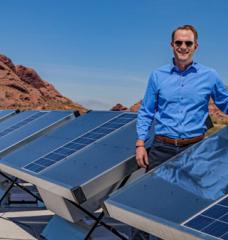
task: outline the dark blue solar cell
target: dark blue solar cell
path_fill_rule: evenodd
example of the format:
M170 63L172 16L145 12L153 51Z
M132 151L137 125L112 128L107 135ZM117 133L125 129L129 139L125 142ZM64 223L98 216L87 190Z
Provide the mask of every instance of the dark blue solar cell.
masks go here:
M211 235L214 236L219 237L226 233L228 230L228 224L222 222L216 221L215 222L203 229L201 231Z
M33 119L29 119L27 120L22 122L21 126L27 125L29 123L33 121Z
M30 163L29 165L25 166L25 169L32 171L36 173L40 172L41 171L45 168L45 166L41 166L34 163Z
M72 143L69 143L63 146L66 148L72 149L76 151L84 147L85 145L78 144L74 143L70 142Z
M221 205L226 206L228 207L228 197L226 197L226 198L222 200L222 201L217 204Z
M63 156L69 155L75 152L75 150L67 148L61 147L63 148L60 148L53 152L58 154L65 155Z
M77 143L86 145L91 143L95 141L93 139L89 139L82 137L79 138L71 142L76 143Z
M228 214L225 215L218 219L225 222L228 224Z
M18 127L15 127L18 125L13 125L15 126L12 126L6 129L5 132L7 130L11 130L12 129L13 130Z
M89 133L84 135L83 136L83 137L92 139L96 140L102 137L103 136L105 136L103 134L99 134L92 132Z
M202 215L203 215L213 218L217 219L219 218L228 212L228 208L218 205L215 205L213 206L207 210L202 213Z
M191 228L197 229L198 230L202 230L200 229L204 228L213 222L214 220L211 219L207 217L199 215L199 216L196 217L190 221L185 224L187 226Z
M29 118L28 119L28 120L32 121L30 120L34 120L42 116L43 115L35 115L37 116L32 116Z
M126 122L124 123L127 124L135 120L134 118L121 118L117 120L116 119L116 123L118 121Z
M53 161L58 161L64 158L64 157L65 156L61 155L55 153L51 153L45 156L45 158L47 158Z
M96 132L97 133L101 133L102 134L103 132L104 136L112 132L114 130L110 129L101 127L102 128L97 129Z
M129 118L127 119L133 119L131 120L136 119L137 115L135 114L124 114L119 117L120 118L127 118L125 119Z
M33 121L35 119L27 119L21 122L24 126L25 125Z
M49 160L51 159L41 158L37 160L33 163L41 165L46 167L51 165L55 163L56 162Z
M97 135L97 137L98 139L103 137L104 136L108 134L104 132L100 132L99 129L97 129L91 132L91 134L93 134Z
M24 125L24 123L22 122L19 123L15 126L20 127Z
M125 124L118 123L120 124L116 123L108 123L101 126L105 128L117 129L123 126Z
M122 119L117 119L114 121L113 122L122 124L126 124L130 122L131 120L132 122L132 119L128 119L124 118Z

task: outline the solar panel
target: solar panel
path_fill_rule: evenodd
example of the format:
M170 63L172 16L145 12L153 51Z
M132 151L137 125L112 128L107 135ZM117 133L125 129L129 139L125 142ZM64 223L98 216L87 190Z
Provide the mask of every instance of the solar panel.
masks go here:
M195 144L157 168L149 172L131 184L124 187L111 195L105 202L105 207L108 213L111 217L164 239L180 240L184 239L193 240L199 239L210 240L227 239L228 233L228 199L227 195L228 173L228 125L224 128L200 142Z
M48 113L49 112L37 112L21 121L7 128L0 132L0 137L2 137L14 131L14 130L18 130L18 129L35 120L39 118Z
M1 157L11 151L17 147L22 146L27 140L27 142L42 134L43 133L48 131L56 127L60 124L62 124L72 118L73 120L73 111L36 111L33 110L29 111L25 111L12 115L1 121L0 128L0 153Z
M135 145L136 133L135 129L136 117L136 113L129 113L114 111L90 111L90 112L63 124L25 144L20 148L7 154L1 158L0 165L0 170L36 185L48 209L65 218L70 221L75 222L82 214L78 212L75 213L75 208L71 210L66 198L81 205L90 211L94 211L100 207L103 200L123 179L134 171L138 169L135 159ZM116 125L109 128L103 127L110 123L121 123L125 124L118 128ZM64 210L55 203L61 200L65 202L61 207L65 206ZM98 132L102 129L111 130L110 132ZM23 168L29 165L29 169Z
M68 142L61 147L55 150L28 164L23 167L26 170L36 173L40 173L41 171L45 170L49 167L73 154L74 154L88 146L96 142L107 135L112 133L116 130L119 129L132 121L136 119L136 114L124 113L119 116L115 117L114 118L87 132L81 136ZM40 159L45 159L52 160L47 163L46 165L45 161L40 162Z
M199 231L221 239L225 239L226 240L228 235L228 194L224 197L211 205L204 210L190 218L189 220L185 221L182 225L186 226L192 229L198 230Z

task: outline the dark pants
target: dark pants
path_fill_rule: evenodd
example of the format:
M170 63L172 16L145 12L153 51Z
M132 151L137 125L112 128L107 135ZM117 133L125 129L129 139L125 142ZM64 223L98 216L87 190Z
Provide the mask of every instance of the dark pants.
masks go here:
M179 153L183 151L193 144L189 145L180 147L178 147L172 144L167 143L154 140L154 141L148 155L149 159L149 166L148 170L152 169L156 167L165 162ZM134 230L133 233L132 240L153 240L159 239L159 238L152 236L147 233L143 232L139 230Z
M154 141L151 148L149 152L149 162L150 164L149 169L152 169L156 167L165 162L171 158L175 156L179 153L183 151L192 145L193 144L191 144L184 146L179 147L172 144L167 143L154 140Z

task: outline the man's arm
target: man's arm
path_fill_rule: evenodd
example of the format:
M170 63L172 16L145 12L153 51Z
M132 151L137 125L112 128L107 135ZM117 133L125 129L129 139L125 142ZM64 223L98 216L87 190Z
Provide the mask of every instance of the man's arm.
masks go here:
M139 111L138 112L136 128L137 133L138 137L136 143L136 158L137 164L141 167L145 168L149 165L148 158L146 150L144 146L144 143L146 139L153 120L154 119L155 107L156 98L158 90L157 89L156 78L154 74L152 74L149 80L144 98Z
M216 79L215 84L213 89L212 94L211 96L214 101L215 105L222 111L227 114L228 114L228 91L225 87L224 83L222 81L219 77L217 73L215 73Z

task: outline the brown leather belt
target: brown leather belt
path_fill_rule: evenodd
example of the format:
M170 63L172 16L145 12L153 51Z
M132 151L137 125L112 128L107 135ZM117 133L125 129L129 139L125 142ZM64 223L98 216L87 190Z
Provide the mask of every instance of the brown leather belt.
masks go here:
M155 137L155 141L156 140L164 142L175 145L176 146L184 146L195 143L203 139L204 137L204 135L201 135L196 137L185 139L174 139L163 136L156 135Z

